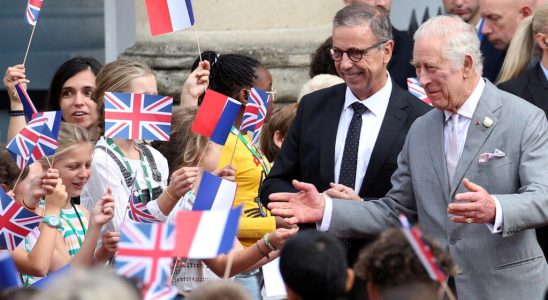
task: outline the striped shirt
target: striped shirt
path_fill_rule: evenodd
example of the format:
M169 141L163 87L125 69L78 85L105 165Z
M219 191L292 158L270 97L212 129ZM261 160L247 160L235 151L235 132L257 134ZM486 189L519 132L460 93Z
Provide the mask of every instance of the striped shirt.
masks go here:
M65 242L67 249L71 257L75 255L79 250L82 245L88 226L88 221L81 209L77 206L75 206L76 212L74 208L62 209L60 216L62 225L61 233ZM80 220L78 217L79 214Z

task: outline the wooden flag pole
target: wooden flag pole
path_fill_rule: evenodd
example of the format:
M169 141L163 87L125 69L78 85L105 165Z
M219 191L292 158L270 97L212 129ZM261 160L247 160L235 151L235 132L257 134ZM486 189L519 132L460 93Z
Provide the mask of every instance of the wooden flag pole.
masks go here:
M197 163L196 167L199 167L204 155L207 151L207 147L209 146L210 141L208 138L208 140L205 147L204 148L202 153L200 157L198 162Z
M32 41L36 26L36 23L33 27L33 29L31 33L31 36L30 36L26 51L24 56L23 65L25 65L27 57L30 47Z
M228 255L228 259L224 274L223 279L228 280L230 276L229 277L232 266L234 257L234 251L230 251Z
M234 145L234 149L233 149L229 163L229 165L231 165L233 160L233 159L236 149L237 143L238 145L239 136L236 136L236 141Z
M196 23L195 21L193 28L194 27L195 36L197 44L198 50L199 54L198 52L200 63L202 62L202 58L201 54L202 54L199 41L198 36L197 28Z
M452 291L451 290L448 286L446 282L441 282L441 284L446 294L449 299L450 300L456 300L456 298Z

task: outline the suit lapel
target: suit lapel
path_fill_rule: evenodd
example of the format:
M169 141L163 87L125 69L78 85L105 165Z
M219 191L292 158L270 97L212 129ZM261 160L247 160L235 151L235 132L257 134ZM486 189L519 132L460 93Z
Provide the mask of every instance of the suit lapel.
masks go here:
M435 109L437 122L433 122L432 126L428 127L428 132L425 132L425 136L429 139L432 137L429 147L432 161L436 172L438 176L436 177L440 180L440 184L443 190L443 195L448 195L450 190L449 185L448 173L446 163L444 141L444 133L445 117L443 111Z
M321 138L320 149L320 169L322 181L327 183L334 182L335 148L337 131L339 122L345 99L346 86L344 84L333 90L332 98L328 99L322 120L322 127L319 133Z
M480 149L494 129L498 126L498 120L494 112L503 105L499 100L499 96L493 92L496 88L487 80L484 91L479 101L469 126L464 147L455 172L449 196L452 197L470 166L473 161L478 159ZM484 125L484 121L487 117L492 120L492 124L489 128Z
M403 127L408 115L403 109L409 105L402 100L401 92L394 82L392 82L393 87L385 115L369 161L368 168L367 168L359 194L364 196L370 184L377 175L395 141L399 135L397 134Z

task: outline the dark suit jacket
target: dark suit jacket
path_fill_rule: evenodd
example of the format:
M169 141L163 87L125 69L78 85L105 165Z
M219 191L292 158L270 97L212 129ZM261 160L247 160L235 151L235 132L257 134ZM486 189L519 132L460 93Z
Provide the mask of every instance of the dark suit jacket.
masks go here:
M480 49L484 59L482 76L487 78L494 83L499 73L503 63L505 57L505 53L500 50L496 49L493 45L488 39L487 37L483 37Z
M345 99L346 84L343 83L330 88L324 89L305 96L300 103L296 115L270 173L262 184L260 196L264 204L268 204L268 197L271 193L280 192L295 191L290 180L295 179L313 184L321 192L327 190L330 182L334 182L335 148L335 143L339 120ZM397 169L397 157L404 143L407 132L415 119L430 110L430 107L393 83L393 87L386 113L376 142L374 147L359 195L365 199L383 197L391 187L390 179L392 174ZM350 261L355 260L359 248L349 252Z
M534 67L528 70L511 80L499 84L498 87L503 90L513 94L526 100L538 107L544 110L544 111L548 116L548 82L539 63L537 63Z
M412 38L407 31L400 31L394 28L392 30L394 42L394 49L392 55L387 67L394 82L395 82L403 89L407 90L407 78L412 77L417 77L414 69L410 62L411 62L413 51L413 42Z
M537 63L534 67L526 71L514 79L504 82L498 85L499 88L524 99L542 109L548 115L548 82L539 63ZM539 243L544 253L545 257L548 257L548 227L536 228L537 238Z

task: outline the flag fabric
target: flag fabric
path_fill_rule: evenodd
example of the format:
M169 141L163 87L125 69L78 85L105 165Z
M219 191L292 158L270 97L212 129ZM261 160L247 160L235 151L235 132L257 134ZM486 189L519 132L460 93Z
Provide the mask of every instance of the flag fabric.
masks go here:
M30 121L10 142L6 147L12 155L16 161L19 168L22 170L33 154L34 149L41 138L44 130L47 126L45 124L47 119L39 114L37 114L35 118Z
M3 274L0 277L0 291L9 288L15 288L23 286L21 280L19 273L18 273L14 262L9 252L7 251L0 250L0 274Z
M237 187L237 183L226 180L212 174L206 171L204 171L197 193L192 210L194 211L201 210L228 210L232 207L236 192Z
M134 193L130 193L130 198L128 202L128 215L131 220L136 222L147 223L162 222L152 215L144 203L141 203L140 197Z
M24 85L20 83L15 85L16 90L19 97L23 105L24 113L28 120L30 120L33 118L34 114L38 113L30 97L23 86Z
M419 81L417 78L409 77L411 78L407 78L407 81L408 91L416 97L423 101L424 102L430 105L432 105L432 104L425 91L423 87L420 86Z
M13 251L26 236L42 221L42 217L35 214L24 208L12 199L0 188L0 249L7 249Z
M220 145L224 145L240 109L241 103L229 97L209 89L208 89L205 94L203 101L199 109L192 126L192 131L210 138L210 140Z
M107 92L104 97L105 103L105 137L110 138L135 139L169 141L173 100L173 98L164 96L126 93L115 93Z
M173 32L191 27L195 23L192 7L191 0L146 0L146 4L151 33L153 36L166 33Z
M182 258L199 259L206 259L215 257L223 253L229 252L233 247L237 232L242 206L238 206L229 210L193 211L179 211L176 216L176 229L175 255Z
M51 133L51 137L56 140L58 139L58 135L62 118L62 112L63 111L60 110L56 111L50 111L42 112L41 114L45 117L47 118L46 124L48 128Z
M26 22L33 26L35 26L37 22L39 15L43 2L43 0L28 0L27 8L26 9L25 18Z
M47 123L47 119L42 128L41 134L34 148L28 161L28 164L30 164L41 159L42 157L54 155L56 150L58 146L57 138L55 137L53 132L48 128ZM58 135L59 127L53 129ZM41 115L37 113L36 117L41 117ZM56 125L56 126L60 126L60 123Z
M416 227L411 227L411 226L406 216L400 213L399 220L400 218L401 229L406 238L414 250L432 280L440 282L445 282L446 278L445 274L441 271L437 264L435 256L432 253L428 245L425 244L422 237L422 232Z
M46 277L42 277L40 280L36 281L32 284L32 287L35 288L41 289L48 288L52 282L54 282L59 278L67 275L67 274L71 269L71 265L72 264L68 263L66 265L59 269L55 271L51 272L48 273Z
M252 142L256 145L260 137L260 133L266 117L267 113L268 106L270 102L270 98L269 94L262 90L258 88L251 88L245 110L243 115L241 124L240 131L253 131L253 138Z
M142 282L141 291L146 299L161 299L170 297L173 298L177 292L175 287L169 285L171 266L173 262L172 256L174 248L175 228L173 225L164 223L140 223L128 222L122 224L120 241L118 243L118 253L116 257L114 266L118 274L130 278L134 278Z

